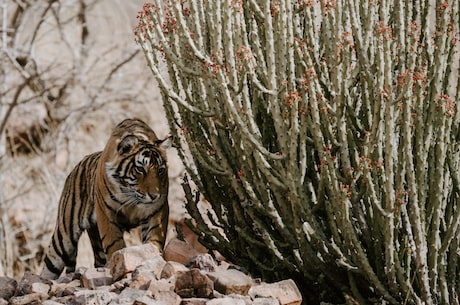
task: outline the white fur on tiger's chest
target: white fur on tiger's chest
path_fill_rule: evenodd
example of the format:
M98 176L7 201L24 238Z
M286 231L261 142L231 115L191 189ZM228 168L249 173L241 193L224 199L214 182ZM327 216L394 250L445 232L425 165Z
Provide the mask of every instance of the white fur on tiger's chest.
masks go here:
M117 218L121 220L120 222L124 223L128 223L134 226L136 226L146 222L167 203L165 199L160 197L157 200L147 203L138 202L138 203L134 205L126 204L122 205L117 216Z

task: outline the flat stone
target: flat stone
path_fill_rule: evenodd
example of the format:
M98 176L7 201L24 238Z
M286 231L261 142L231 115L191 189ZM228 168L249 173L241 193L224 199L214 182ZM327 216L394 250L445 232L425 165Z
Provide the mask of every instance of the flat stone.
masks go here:
M167 262L163 268L162 272L161 273L160 278L169 278L176 275L179 272L185 272L189 270L190 269L186 267L182 264L177 262L170 261L172 262Z
M228 295L233 294L247 295L250 288L251 288L252 282L251 278L242 272L235 269L228 269L225 270L208 273L209 278L214 281L214 288L221 293Z
M254 299L252 304L255 305L278 305L280 304L278 300L278 299L272 297L266 298L262 298L258 297Z
M172 238L165 247L164 252L164 256L165 260L169 261L173 261L185 264L193 257L200 255L201 253L195 249L189 244L176 238Z
M152 273L157 278L155 279L159 279L161 278L161 274L164 267L167 263L163 257L161 256L157 256L155 257L142 262L142 264L137 267L133 272L133 278L135 278L136 274L145 272Z
M206 305L206 302L210 300L207 298L184 298L186 299L182 299L181 305Z
M252 286L249 291L249 294L253 300L258 297L275 298L278 300L280 305L300 305L302 302L302 297L300 292L293 280L290 279L270 284L264 283L256 286Z
M132 282L132 279L126 278L124 278L120 280L113 283L110 287L111 288L110 291L114 292L119 293L124 289L127 287L129 287ZM133 288L132 286L131 288Z
M39 293L31 293L21 296L19 296L11 297L8 304L13 305L24 305L28 304L33 305L40 305L42 300L44 299L44 295Z
M33 293L32 288L32 284L38 282L47 284L51 286L52 282L49 280L44 279L37 275L29 272L25 272L24 276L20 280L17 285L17 291L16 295L20 296L28 294Z
M189 271L179 272L176 274L175 291L179 296L184 297L201 297L208 298L213 295L214 285L212 281L204 274L198 269L190 269Z
M70 295L74 293L80 286L81 288L81 281L79 280L74 280L70 282L60 283L56 283L51 286L51 289L49 293L51 297L52 296L61 297Z
M247 305L244 300L225 296L226 297L212 299L207 302L206 301L206 305Z
M130 288L137 289L146 290L148 289L152 282L156 282L157 281L155 276L152 272L144 271L145 272L133 274L133 277L131 282L129 285Z
M135 300L136 301L132 304L135 305L170 305L163 302L155 300L147 296L143 296Z
M211 272L215 271L217 269L218 265L210 254L200 254L189 259L189 260L185 265L189 268L196 268L204 271Z
M173 291L158 291L154 296L155 300L157 300L166 304L171 305L180 305L181 303L181 297Z
M161 255L159 249L154 245L150 243L146 243L146 244L124 248L117 251L113 254L111 259L109 262L109 268L111 271L112 277L114 281L118 280L125 276L129 273L132 272L145 261Z
M156 281L152 281L149 286L148 289L155 296L160 292L169 291L174 292L175 286L175 278L172 277L168 279L161 279Z
M52 300L46 300L42 302L42 305L60 305L65 304L67 303L56 302L58 301Z
M138 299L142 297L148 297L152 298L152 295L150 291L133 289L131 288L125 288L119 295L110 302L110 304L125 305L131 305Z
M0 299L3 299L8 300L15 295L15 292L18 284L17 283L15 279L8 277L4 276L0 276Z
M83 290L79 290L75 291L72 301L72 304L79 305L104 305L108 304L118 296L116 293L111 292L104 290L91 290L85 289Z
M99 267L97 268L89 268L84 271L81 277L81 281L84 288L91 289L96 289L97 287L110 285L113 283L111 274L110 269L106 268Z
M57 297L53 297L52 301L53 300L61 304L75 304L74 298L75 299L74 295L67 295L69 296Z
M48 284L40 282L36 282L31 284L31 289L32 293L39 293L44 295L47 296L51 288L52 287Z
M222 295L221 298L229 297L235 299L243 300L244 301L246 305L252 305L252 299L247 295L231 294L229 295Z

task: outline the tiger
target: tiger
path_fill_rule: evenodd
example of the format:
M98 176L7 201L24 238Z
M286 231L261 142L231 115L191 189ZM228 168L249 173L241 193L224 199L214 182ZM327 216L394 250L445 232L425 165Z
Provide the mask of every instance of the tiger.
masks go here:
M143 243L151 242L162 250L165 243L169 215L168 194L169 184L166 151L171 145L171 137L160 140L149 126L142 119L124 119L113 130L103 151L96 152L85 157L75 166L66 179L59 202L57 219L54 231L44 259L44 266L40 276L47 279L57 279L65 271L70 273L75 271L78 242L83 232L88 232L93 252L95 267L104 267L115 251L127 247L122 236L124 232L140 226Z

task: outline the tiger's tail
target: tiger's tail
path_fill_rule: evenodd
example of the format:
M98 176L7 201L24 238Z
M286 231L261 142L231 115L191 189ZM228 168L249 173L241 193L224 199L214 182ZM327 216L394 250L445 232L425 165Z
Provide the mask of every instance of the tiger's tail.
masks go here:
M77 250L77 245L72 242L68 235L62 233L60 227L56 226L53 236L46 255L44 259L44 267L41 274L41 277L49 279L55 279L59 277L62 273L65 267L67 272L71 272L75 271L76 260Z

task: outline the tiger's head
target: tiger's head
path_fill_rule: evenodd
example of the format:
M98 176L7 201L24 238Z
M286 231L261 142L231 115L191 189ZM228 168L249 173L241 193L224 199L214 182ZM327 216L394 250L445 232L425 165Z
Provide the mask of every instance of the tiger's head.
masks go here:
M171 146L171 137L162 140L158 139L153 130L145 123L138 119L126 119L116 126L101 156L101 160L105 166L105 172L106 176L113 187L111 188L117 190L112 196L125 205L151 204L160 201L166 200L168 193L168 170L165 150Z

